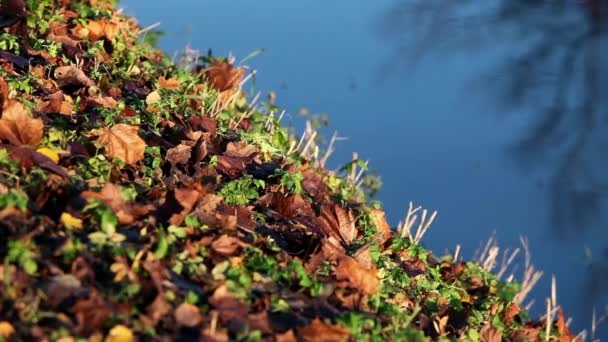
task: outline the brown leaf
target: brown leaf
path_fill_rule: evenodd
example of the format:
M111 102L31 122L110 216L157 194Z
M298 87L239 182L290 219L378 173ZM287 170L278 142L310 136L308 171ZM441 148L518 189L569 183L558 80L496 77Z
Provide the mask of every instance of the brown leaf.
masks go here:
M151 206L147 206L138 204L127 204L121 194L120 187L110 182L106 182L101 192L97 192L89 190L84 191L80 194L84 199L95 198L100 200L105 204L117 215L118 219L121 224L130 224L134 222L135 218L147 214L152 209Z
M189 162L191 155L192 151L192 147L184 144L180 144L176 146L167 150L166 156L166 160L173 165L179 164L180 165L185 165Z
M514 320L520 312L521 310L518 304L514 303L513 303L504 311L503 315L502 320L505 325L505 326L509 327Z
M246 168L246 165L250 163L250 158L238 157L218 156L217 163L217 167L218 171L233 179L242 176Z
M226 234L224 234L212 242L211 246L214 251L222 255L226 256L230 256L235 254L239 248L248 246L248 244L243 242L239 239Z
M9 99L9 95L10 89L7 82L5 81L3 77L0 77L0 108L4 108L4 103Z
M73 106L71 102L67 101L62 91L58 91L45 97L44 100L40 99L37 102L37 110L46 114L53 113L58 113L64 115L71 115L73 112Z
M144 157L144 152L147 145L144 140L138 136L139 126L134 126L126 124L117 124L113 126L114 127L95 130L89 134L98 136L98 141L104 145L107 155L111 158L118 158L127 164L135 164Z
M93 42L103 39L111 40L117 36L119 32L119 29L117 24L110 22L105 19L99 19L97 20L90 20L83 26L78 26L73 29L72 33L77 36L84 39L84 38L88 39Z
M0 118L0 139L7 140L12 144L17 146L24 145L36 145L42 140L44 131L44 125L42 119L38 118L32 118L23 104L15 100L10 99L6 101L2 110L2 118Z
M4 1L0 1L0 12L9 16L21 16L25 14L25 1L23 0L2 0Z
M372 211L372 219L376 227L377 227L378 245L381 245L388 240L391 236L391 230L390 226L386 220L384 211L380 209L375 209L375 207Z
M180 79L175 78L171 78L167 79L163 76L161 76L158 81L160 86L160 87L170 89L176 89L181 83Z
M221 92L233 89L238 86L245 73L245 70L241 68L234 68L233 64L218 60L213 60L206 72L207 81L212 87Z
M297 339L292 329L288 330L284 333L277 333L275 336L276 342L297 342Z
M102 328L106 321L110 318L111 312L100 294L96 291L91 291L88 298L78 300L75 305L73 305L70 311L75 314L78 324L77 331L82 334L89 334Z
M255 154L259 152L259 150L256 146L252 145L248 145L245 141L240 141L238 142L234 142L228 143L225 154L223 155L230 157L239 157L248 158Z
M559 341L562 342L569 342L574 341L576 340L576 336L572 334L566 324L565 317L564 319L563 309L560 307L558 310L558 318L555 324L559 334Z
M209 298L209 302L218 312L221 319L225 321L245 319L249 310L248 305L234 297L234 295L227 289L226 285L220 285Z
M353 215L351 210L347 211L337 204L334 205L334 210L338 225L338 230L343 239L349 244L353 242L357 236L358 231L355 226L355 219Z
M212 228L222 228L228 230L232 230L236 229L238 216L238 211L226 210L232 208L223 203L223 198L213 194L205 194L200 200L194 213L202 223Z
M24 147L5 146L13 158L18 160L21 166L29 169L31 166L35 165L41 168L54 173L65 178L69 178L69 176L65 169L57 164L51 159L47 156L30 148Z
M479 334L479 341L482 342L501 342L502 340L502 330L500 330L496 328L489 322L487 322L481 330Z
M339 325L330 325L323 322L318 318L315 318L311 323L298 329L298 334L303 341L308 342L344 342L348 341L350 334L349 330Z
M69 86L67 85L76 86L84 86L88 87L90 86L94 86L95 84L84 72L76 67L72 66L63 66L55 68L54 75L60 87Z
M319 173L312 170L307 170L302 172L303 178L302 184L302 188L309 194L313 197L315 197L320 194L327 191L327 186L323 181L323 177Z
M174 318L178 326L183 326L191 328L197 326L202 322L203 318L198 307L192 304L184 302L175 310L174 314Z
M375 266L371 268L365 268L353 258L345 255L340 257L336 267L335 274L338 286L357 289L366 294L375 294L380 282Z
M172 215L169 220L169 223L177 225L181 224L186 216L191 212L193 207L199 199L200 194L197 190L193 189L181 188L183 189L175 189L173 192L173 196L175 200L179 205L181 207L181 211Z
M509 335L509 340L516 342L521 342L540 341L540 328L531 326L524 326L524 327L512 331Z
M155 327L158 323L165 316L171 311L171 306L168 302L165 295L162 293L157 295L154 301L146 308L147 312L147 315L141 317L142 321L148 326Z

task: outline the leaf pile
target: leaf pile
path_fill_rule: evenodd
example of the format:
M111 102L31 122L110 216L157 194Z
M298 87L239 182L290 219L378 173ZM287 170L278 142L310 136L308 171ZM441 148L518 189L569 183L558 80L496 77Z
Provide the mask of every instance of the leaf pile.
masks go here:
M247 71L223 58L198 57L183 65L176 65L147 42L155 32L142 33L135 20L119 14L112 1L94 0L2 0L0 51L0 340L74 341L83 337L98 341L171 340L315 341L460 339L470 341L545 340L545 329L540 322L527 320L526 312L512 302L519 285L501 282L474 263L454 263L451 256L437 259L421 246L393 234L379 206L365 203L364 192L346 178L318 167L292 148L298 139L273 117L274 104L252 105L240 88ZM561 341L570 341L573 337L560 318L549 331Z

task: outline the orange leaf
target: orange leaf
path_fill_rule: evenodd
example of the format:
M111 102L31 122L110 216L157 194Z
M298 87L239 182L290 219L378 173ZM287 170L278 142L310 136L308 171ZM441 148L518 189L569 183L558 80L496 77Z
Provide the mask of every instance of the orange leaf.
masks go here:
M145 141L138 136L139 126L134 126L126 124L117 124L112 127L94 131L90 134L99 136L98 141L101 142L106 150L106 154L111 158L118 158L127 164L135 164L144 157L144 151L147 145L146 145Z
M7 139L11 144L19 146L22 145L36 145L42 140L44 127L43 121L39 118L32 118L23 104L15 100L9 99L5 104L2 113L2 118L0 118L0 139Z
M206 76L209 84L218 91L223 92L237 87L244 76L245 70L241 68L235 68L232 64L218 60L213 60L209 68L206 72Z
M303 341L312 341L335 342L344 342L348 341L350 334L349 330L338 325L329 325L323 322L319 318L315 318L310 324L299 329L298 328L298 332Z
M353 258L349 256L343 256L338 259L338 264L335 273L339 286L348 287L357 289L366 294L373 294L375 293L380 282L375 267L371 268L365 268Z

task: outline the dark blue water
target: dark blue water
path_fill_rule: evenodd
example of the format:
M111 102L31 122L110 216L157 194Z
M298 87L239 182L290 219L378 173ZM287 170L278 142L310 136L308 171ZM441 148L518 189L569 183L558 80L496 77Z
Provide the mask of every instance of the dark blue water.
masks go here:
M303 106L315 113L328 113L330 120L330 127L350 139L339 143L330 163L335 166L348 161L354 150L382 176L384 186L377 196L383 203L391 223L395 224L404 217L409 200L440 213L423 242L438 255L460 244L465 257L471 258L477 247L495 231L501 247L519 247L519 236L529 237L533 261L545 274L531 296L536 302L533 312L542 313L544 300L550 293L550 278L553 273L557 278L558 300L569 316L576 317L571 326L575 332L589 327L594 306L601 312L608 301L603 285L608 284L600 269L607 245L604 232L606 221L599 218L565 233L558 233L550 219L550 186L551 162L543 162L540 167L522 167L506 149L522 136L536 114L531 108L508 113L497 105L491 93L470 85L484 67L503 58L500 50L471 54L453 52L420 62L415 68L402 69L394 59L394 46L378 34L377 26L395 1L321 1L247 0L219 1L200 0L146 1L123 0L122 4L128 14L136 16L143 27L161 21L160 28L168 33L161 41L161 47L171 53L188 45L206 52L210 47L216 55L236 54L237 60L260 48L265 48L266 52L245 63L258 70L255 84L258 91L277 91L277 103L288 111L287 122L298 122L296 112ZM590 279L593 270L601 276ZM590 256L593 268L589 269Z

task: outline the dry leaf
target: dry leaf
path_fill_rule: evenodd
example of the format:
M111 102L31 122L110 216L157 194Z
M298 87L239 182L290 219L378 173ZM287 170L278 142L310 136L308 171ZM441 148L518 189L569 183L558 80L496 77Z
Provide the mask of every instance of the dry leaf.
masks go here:
M192 328L198 325L202 322L203 318L198 307L192 304L184 302L175 310L174 315L175 320L178 326L183 326Z
M348 341L350 334L349 330L338 325L329 325L323 322L319 318L315 318L310 324L298 329L298 334L301 339L306 342L344 342Z
M335 273L338 285L340 286L358 289L362 292L370 295L375 293L380 283L380 281L378 277L376 268L365 268L353 258L349 256L343 256L338 259Z
M207 81L212 87L221 92L233 89L238 86L245 73L245 70L241 68L235 68L232 64L218 60L214 60L206 72Z
M502 340L502 331L496 328L489 322L487 322L481 330L479 336L479 341L482 342L501 342Z
M144 157L144 152L147 145L144 140L138 136L139 126L134 126L126 124L117 124L110 128L100 129L92 131L90 134L99 136L97 140L103 144L107 155L111 158L118 158L127 164L135 164Z
M55 77L57 80L60 87L69 86L67 85L78 86L94 86L95 84L84 72L76 67L72 66L62 66L56 68L54 72Z
M36 150L36 152L37 152L44 155L53 161L53 162L58 163L59 161L59 155L54 151L48 148L44 147Z
M107 342L135 342L135 337L132 331L127 327L123 325L116 325L110 330L108 335L104 341Z
M11 322L4 321L0 321L0 337L7 339L17 332L15 330L14 327L9 323Z
M2 118L0 118L0 139L7 139L11 144L19 146L22 145L36 145L42 140L44 131L44 125L42 119L38 118L32 118L23 104L15 100L10 99L6 102L2 112Z
M83 228L83 222L81 219L77 218L66 212L65 212L61 214L60 220L64 225L66 228L71 229L79 229Z

